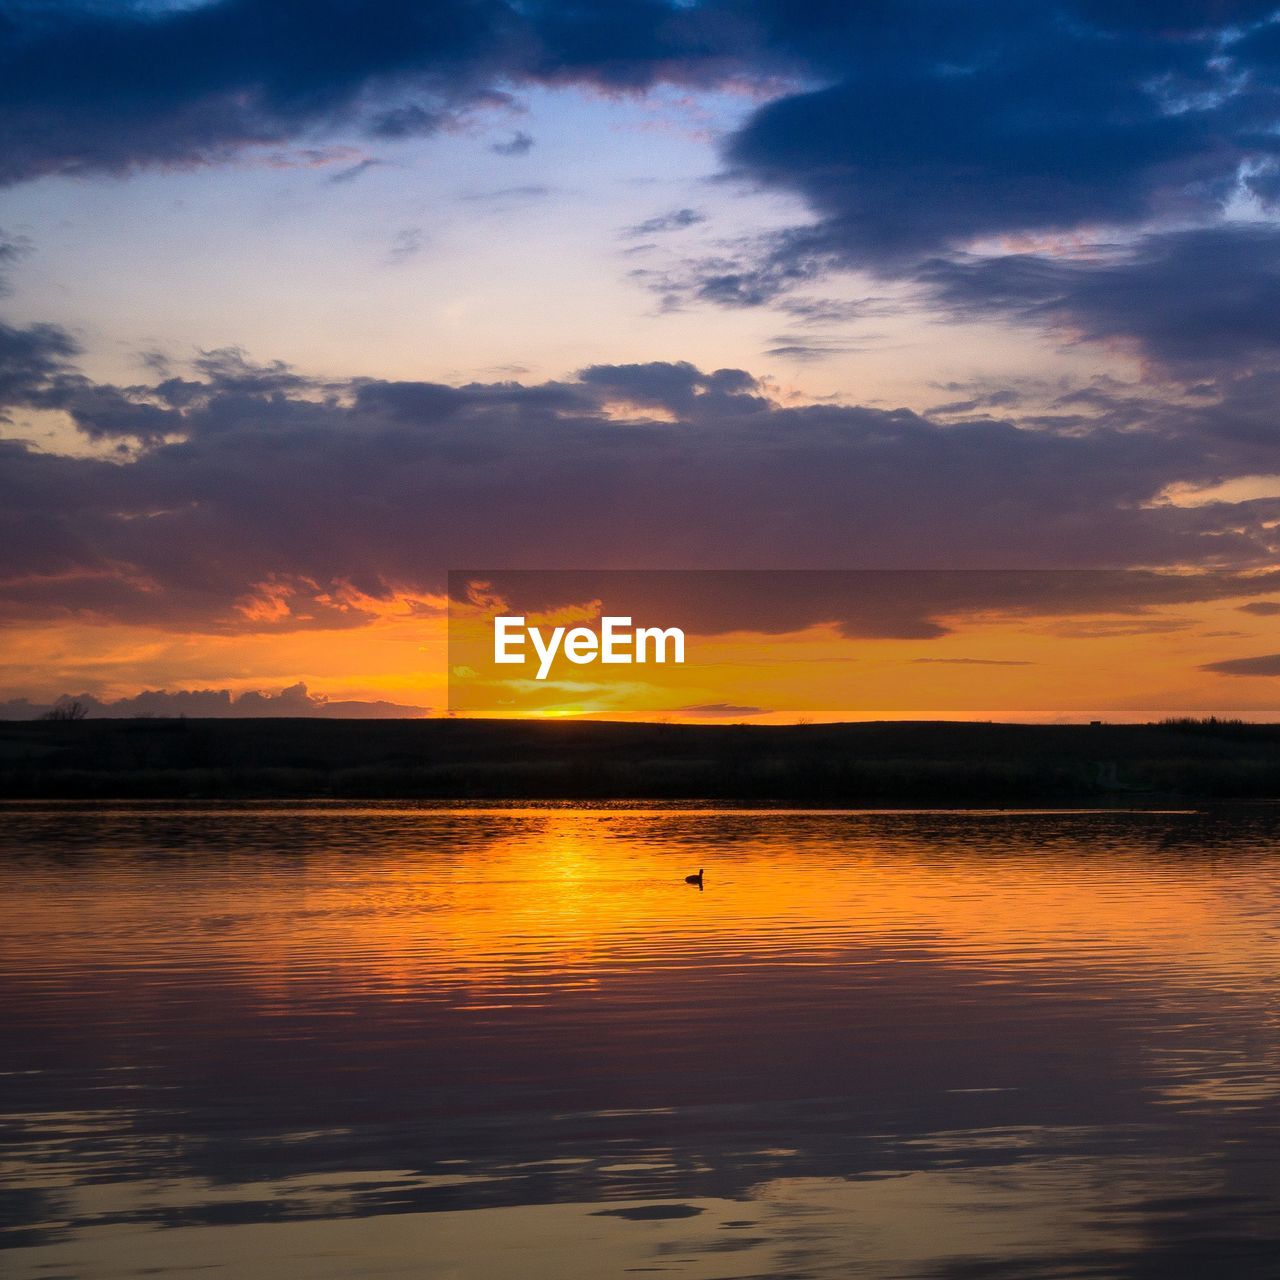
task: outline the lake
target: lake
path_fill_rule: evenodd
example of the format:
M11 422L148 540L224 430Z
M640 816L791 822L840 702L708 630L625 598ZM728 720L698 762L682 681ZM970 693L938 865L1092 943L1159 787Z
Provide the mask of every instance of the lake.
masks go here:
M0 1132L0 1271L10 1277L417 1277L552 1280L655 1274L699 1280L774 1277L1276 1277L1280 1242L1280 805L1184 812L850 812L614 805L469 808L394 804L87 805L31 803L0 806ZM705 866L703 889L683 881Z

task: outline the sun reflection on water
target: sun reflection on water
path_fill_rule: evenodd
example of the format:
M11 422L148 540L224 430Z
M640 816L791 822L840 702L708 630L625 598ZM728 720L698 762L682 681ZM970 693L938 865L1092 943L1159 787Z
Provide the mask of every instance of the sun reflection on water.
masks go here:
M0 939L6 1146L0 1189L14 1274L135 1275L195 1248L241 1274L368 1275L369 1258L442 1275L597 1275L658 1265L686 1275L931 1274L948 1265L1065 1275L1084 1258L1111 1275L1186 1251L1186 1223L1248 1243L1269 1241L1280 1064L1276 1033L1280 884L1274 874L1278 815L1266 809L1217 812L790 812L616 805L470 809L436 806L251 805L226 808L14 806L0 830L7 927ZM683 883L704 865L704 889Z

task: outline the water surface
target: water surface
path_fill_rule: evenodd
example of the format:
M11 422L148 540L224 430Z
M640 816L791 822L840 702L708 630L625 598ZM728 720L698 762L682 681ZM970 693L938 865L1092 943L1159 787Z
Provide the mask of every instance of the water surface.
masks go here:
M386 805L92 806L31 804L0 809L0 1088L0 1270L8 1276L473 1277L491 1280L665 1274L699 1280L757 1277L1275 1276L1280 1249L1280 811L1265 806L1198 812L847 813L606 806L473 809ZM703 892L682 879L705 865Z

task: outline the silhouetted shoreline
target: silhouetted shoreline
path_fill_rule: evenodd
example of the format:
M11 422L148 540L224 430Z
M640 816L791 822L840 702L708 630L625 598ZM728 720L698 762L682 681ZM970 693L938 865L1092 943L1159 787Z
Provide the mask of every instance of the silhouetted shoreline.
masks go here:
M960 722L875 722L798 726L691 725L457 720L367 721L300 719L202 720L104 720L73 723L19 722L0 724L0 798L171 799L335 798L340 799L709 799L754 802L797 801L833 805L999 805L1147 803L1187 800L1280 798L1280 725L1203 724L1051 726Z

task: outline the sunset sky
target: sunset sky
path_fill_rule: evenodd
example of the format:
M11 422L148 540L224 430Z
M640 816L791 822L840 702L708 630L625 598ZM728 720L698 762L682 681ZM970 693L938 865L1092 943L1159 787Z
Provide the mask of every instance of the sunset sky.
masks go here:
M1182 712L1280 718L1280 24L1268 3L783 3L779 0L437 0L0 0L0 715L26 719L62 696L87 696L94 713L441 715L447 707L449 569L1164 569L1202 585L1137 599L1091 596L1051 607L986 599L921 599L931 630L854 627L836 610L771 608L704 629L722 668L716 679L577 711L699 719L947 716L1016 719L1143 719ZM850 662L873 673L835 707L818 696Z

